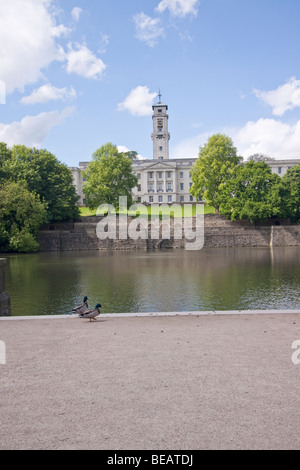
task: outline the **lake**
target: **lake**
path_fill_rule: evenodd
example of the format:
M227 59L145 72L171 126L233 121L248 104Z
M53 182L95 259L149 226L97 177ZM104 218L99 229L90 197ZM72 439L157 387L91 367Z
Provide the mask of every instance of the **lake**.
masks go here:
M103 313L169 312L180 311L269 309L298 309L300 305L300 247L289 247L287 248L241 248L209 249L205 248L198 252L181 250L172 250L149 252L84 252L42 253L23 255L7 255L6 289L11 298L12 316L35 315L69 314L72 307L80 303L86 294L89 298L89 306L93 307L99 302L104 306Z

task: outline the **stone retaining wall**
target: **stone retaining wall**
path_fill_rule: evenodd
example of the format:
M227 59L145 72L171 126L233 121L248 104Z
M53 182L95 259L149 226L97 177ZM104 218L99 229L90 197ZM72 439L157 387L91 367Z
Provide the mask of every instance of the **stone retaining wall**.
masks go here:
M163 239L162 234L158 240L151 239L151 235L145 239L133 240L129 238L125 240L113 240L109 239L101 240L97 237L96 230L97 224L103 218L82 217L79 221L61 224L57 223L44 227L39 236L40 246L40 251L50 252L54 251L80 251L103 250L151 250L163 247L176 248L185 248L184 232L181 240L174 239L174 223L176 227L179 222L175 219L171 219L170 237ZM281 246L300 246L300 225L280 225L256 226L246 221L231 222L221 216L205 216L205 238L204 247L258 247ZM149 234L151 227L150 220L148 224ZM163 222L161 220L159 229L162 229ZM133 219L129 218L128 225Z

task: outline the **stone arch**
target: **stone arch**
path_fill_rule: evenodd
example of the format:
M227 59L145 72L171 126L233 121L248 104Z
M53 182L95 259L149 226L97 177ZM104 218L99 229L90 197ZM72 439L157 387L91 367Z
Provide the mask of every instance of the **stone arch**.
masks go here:
M167 239L163 239L159 244L159 249L173 249L173 240Z

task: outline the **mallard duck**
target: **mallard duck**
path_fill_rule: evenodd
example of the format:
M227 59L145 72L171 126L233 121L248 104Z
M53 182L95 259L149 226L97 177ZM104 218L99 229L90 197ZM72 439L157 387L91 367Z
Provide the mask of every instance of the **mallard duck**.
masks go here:
M95 307L95 309L91 309L87 310L83 313L80 314L79 317L84 318L89 318L91 323L92 320L97 321L96 318L96 317L100 315L100 308L102 308L102 306L101 304L97 304Z
M84 313L87 309L88 311L88 301L87 303L88 297L85 296L83 299L83 303L77 306L72 309L72 313L79 313L77 314Z

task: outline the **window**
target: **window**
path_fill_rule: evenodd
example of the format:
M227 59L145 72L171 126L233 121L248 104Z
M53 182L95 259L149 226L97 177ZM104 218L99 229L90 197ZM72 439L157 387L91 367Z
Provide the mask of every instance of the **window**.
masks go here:
M160 155L159 160L162 161L163 159L162 155L161 157Z
M170 178L171 178L171 172L167 172L167 177Z
M172 191L172 183L168 182L167 185L167 190L168 192Z
M184 183L180 183L180 190L183 191L184 189Z
M153 172L149 172L149 178L152 179L153 179Z
M148 192L154 192L153 185L151 182L149 185Z
M141 190L141 184L138 184L138 192L142 191Z
M160 184L162 183L158 184L158 192L163 192L162 184Z
M158 113L162 113L162 109L158 109Z
M190 189L193 185L193 183L191 181L189 184Z
M184 196L180 196L180 202L184 202Z
M168 203L171 203L172 201L172 197L170 194L168 197Z
M163 197L161 196L158 197L158 202L161 203L163 202Z
M183 178L184 177L184 173L182 172L180 172L180 178Z
M190 196L190 202L193 202L193 196Z
M161 178L162 180L162 172L159 172L158 176L160 180Z
M141 179L141 173L137 173L137 178L140 179Z
M282 174L282 167L278 167L278 174Z
M152 203L153 203L153 196L149 196L149 202Z
M159 151L162 151L163 149L163 147L161 146L159 146Z
M191 176L191 172L189 172L189 178L191 178L192 174Z

